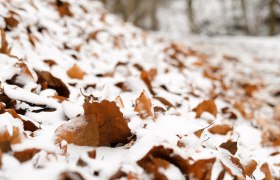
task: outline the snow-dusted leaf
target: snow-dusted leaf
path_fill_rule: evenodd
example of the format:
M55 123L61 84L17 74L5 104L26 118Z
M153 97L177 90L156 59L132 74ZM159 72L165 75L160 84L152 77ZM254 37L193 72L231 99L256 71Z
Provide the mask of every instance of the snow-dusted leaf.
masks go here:
M202 114L203 112L207 112L211 114L215 117L216 117L217 113L217 108L215 103L213 99L209 99L211 100L205 100L199 104L196 108L193 109L194 112L196 112L196 118L199 118Z
M138 112L138 116L139 115L141 119L145 119L149 117L153 117L152 106L151 100L147 97L146 93L143 91L139 97L137 98L135 106L134 111Z

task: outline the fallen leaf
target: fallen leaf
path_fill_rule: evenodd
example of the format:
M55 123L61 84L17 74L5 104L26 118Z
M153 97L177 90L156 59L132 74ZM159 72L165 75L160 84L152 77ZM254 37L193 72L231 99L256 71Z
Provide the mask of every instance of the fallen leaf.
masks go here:
M74 64L71 68L67 70L67 74L70 78L75 79L83 79L85 74L80 68L78 65Z
M11 114L14 118L18 118L19 119L23 122L23 126L25 131L29 131L33 132L39 129L39 127L35 125L35 124L30 121L24 119L19 116L14 109L6 109L5 111Z
M231 155L227 155L229 161L231 162L230 165L234 165L234 167L230 167L228 166L229 164L228 162L223 160L221 161L222 163L223 168L225 169L227 173L228 173L232 176L236 176L241 178L245 178L245 171L243 165L241 164L239 159L238 158ZM232 170L231 168L236 168L239 172L238 174L237 172Z
M4 30L2 29L0 29L1 37L1 44L0 53L8 55L12 54L11 53L11 48L10 48L6 39L6 35Z
M231 126L226 124L217 124L219 125L213 125L210 129L209 127L208 131L213 134L225 135L229 132L233 130Z
M153 90L151 80L149 75L148 72L144 71L141 71L140 77L142 80L146 85L151 94L155 95L154 91Z
M200 138L205 129L212 125L211 123L210 125L209 125L204 128L198 130L194 132L195 135L199 138Z
M274 119L280 122L280 104L279 104L275 106L274 109Z
M10 16L4 18L5 22L9 27L13 28L17 27L17 26L19 22L13 15L12 13Z
M93 151L88 151L87 153L90 158L95 159L96 157L96 150L91 150Z
M143 91L139 97L137 98L136 103L134 110L134 111L138 112L138 116L139 115L141 119L145 119L149 117L153 117L152 106L152 104L150 100L147 96L145 92Z
M211 114L215 117L216 117L217 113L217 108L215 104L214 100L210 99L211 100L206 100L202 102L195 108L192 110L196 112L196 118L200 118L203 112L207 112Z
M71 171L67 171L63 172L59 175L58 180L85 180L85 179L79 172Z
M211 178L211 173L213 165L216 160L216 158L212 158L208 159L203 159L195 161L194 164L193 164L189 166L189 171L188 175L193 178L199 180L210 180Z
M38 76L38 83L41 84L42 91L43 90L48 88L55 89L60 97L61 96L68 98L70 94L70 92L67 87L63 82L63 81L58 78L54 77L50 72L44 71L36 71L36 72Z
M70 4L68 2L64 2L60 0L56 0L56 3L57 9L61 17L67 16L71 16L73 15L71 11L70 10Z
M221 144L220 147L227 150L233 155L235 155L235 153L236 153L238 149L237 146L237 142L233 141L230 139L226 142Z
M109 178L109 180L115 180L125 178L128 180L138 180L138 179L137 175L132 172L127 173L119 169L116 173Z
M246 175L249 176L251 176L256 169L257 165L257 162L255 160L251 160L249 163L244 166L244 170Z
M128 142L128 139L131 135L130 130L127 123L115 102L111 102L106 100L100 102L85 102L83 106L84 110L84 116L70 120L58 128L55 133L57 142L60 142L65 139L68 143L72 143L76 145L85 146L114 146L120 143L124 144Z
M124 108L124 105L121 97L119 96L118 95L115 101L118 106L122 108Z
M264 173L265 177L264 180L272 180L272 176L268 163L265 163L261 165L260 170Z
M153 98L158 100L163 104L169 108L174 107L174 105L164 98L162 97L156 96Z
M167 179L167 177L159 171L159 168L166 168L171 164L175 165L181 172L184 176L188 175L188 160L183 159L182 157L176 154L174 154L173 150L168 148L164 148L163 146L155 146L141 159L137 161L137 164L141 167L148 173L153 175L153 179Z
M41 150L36 148L32 148L30 149L26 149L22 151L17 151L13 153L13 155L16 159L22 163L30 160L34 157L34 155L41 151Z

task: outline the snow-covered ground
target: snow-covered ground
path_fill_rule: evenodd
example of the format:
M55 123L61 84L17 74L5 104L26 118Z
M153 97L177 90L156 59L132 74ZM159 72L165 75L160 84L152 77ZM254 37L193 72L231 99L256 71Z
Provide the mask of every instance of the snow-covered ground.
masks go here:
M276 40L257 40L246 38L221 40L196 37L189 38L171 36L159 38L120 20L105 10L99 2L86 0L61 2L34 0L35 1L14 0L7 2L0 2L0 22L1 32L0 77L0 149L0 179L81 179L237 179L268 179L280 177L280 135L279 64L276 47Z

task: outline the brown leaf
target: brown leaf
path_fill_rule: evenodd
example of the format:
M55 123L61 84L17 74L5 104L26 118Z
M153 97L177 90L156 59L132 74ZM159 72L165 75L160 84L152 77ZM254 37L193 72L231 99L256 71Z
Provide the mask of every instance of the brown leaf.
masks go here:
M54 77L50 72L44 71L36 71L36 72L38 76L38 83L41 84L42 90L49 88L54 89L56 90L59 96L62 96L68 98L70 94L70 92L67 87L63 82L63 81L58 78Z
M143 91L136 101L136 105L135 106L134 111L138 112L139 115L141 119L145 119L149 117L153 117L152 106L152 104L150 100L147 96L145 92Z
M169 101L162 97L156 96L153 98L158 100L163 104L169 108L174 107L172 103L169 102Z
M63 172L59 175L58 180L85 180L85 179L79 172L71 171L67 171Z
M217 108L215 104L214 100L210 99L211 100L206 100L202 102L195 108L192 110L196 112L196 118L200 118L203 112L207 112L211 114L216 117L217 113Z
M39 129L39 127L35 125L35 124L30 121L24 119L19 116L14 109L6 109L6 112L10 113L14 118L16 118L20 119L23 123L24 129L25 131L29 131L33 132Z
M45 63L49 65L51 67L57 64L56 61L55 61L51 59L45 59L44 62Z
M71 16L73 15L71 11L70 10L70 4L68 2L64 2L60 0L56 0L56 3L57 9L61 17L67 16Z
M20 131L18 127L13 127L13 130L12 134L9 133L7 129L5 131L1 131L0 134L0 143L7 143L7 142L11 144L16 144L21 142L21 137L22 133L21 135Z
M153 175L153 179L167 179L167 177L160 172L159 169L160 167L165 168L166 168L171 164L172 164L179 168L179 169L185 177L188 173L188 161L182 158L181 156L174 154L173 150L168 148L164 148L163 146L155 146L141 159L136 163L141 167L148 173Z
M6 35L4 30L2 29L0 29L1 35L1 44L0 53L8 55L12 54L11 53L11 48L10 48L6 39Z
M155 95L155 94L152 87L151 79L148 73L149 72L143 71L142 71L140 75L140 76L142 80L146 85L151 94Z
M210 129L209 127L208 131L213 134L225 135L229 132L233 130L231 126L226 124L217 124L219 125L213 125Z
M221 144L220 147L227 150L233 155L235 155L235 153L236 153L238 149L237 146L237 142L235 142L230 139L226 142Z
M15 26L16 28L19 22L13 15L8 16L10 17L5 17L4 19L6 24L10 27L14 28Z
M229 155L229 159L233 165L241 171L240 174L241 172L240 176L241 174L244 179L245 177L245 172L244 168L240 162L240 160L238 158L231 155ZM232 176L239 176L239 174L234 174L231 168L229 167L222 161L222 165L223 167L226 171L228 173Z
M209 159L204 159L195 161L194 164L190 165L189 168L189 176L199 180L201 179L206 180L210 180L211 178L211 173L213 165L216 160L216 158L213 158Z
M97 158L96 157L96 150L92 150L92 151L87 152L88 156L93 159Z
M127 143L128 139L131 135L130 130L125 119L117 106L115 102L111 102L104 100L99 103L97 102L85 102L83 106L85 114L83 117L76 118L69 121L58 128L55 133L57 142L61 142L62 140L66 140L67 142L82 146L113 146L119 143Z
M280 104L279 104L275 106L274 109L274 119L280 122Z
M137 175L132 172L127 173L121 170L118 170L115 174L110 177L109 180L114 180L124 178L124 177L128 180L138 180L138 179Z
M83 78L85 74L80 68L78 65L74 64L71 68L67 70L67 73L70 78L75 79L83 79Z
M251 176L255 170L257 166L257 162L255 160L251 160L249 163L244 166L244 170L246 175L249 176Z
M30 149L26 149L22 151L17 151L13 153L13 155L16 159L22 163L28 161L32 159L34 155L41 151L41 150L36 148L32 148Z
M209 125L206 127L198 130L194 132L195 135L199 138L200 138L205 129L212 125L211 123L210 125Z
M2 153L3 155L1 148L0 149L0 169L2 165Z
M268 163L264 163L264 165L263 163L260 169L264 174L265 176L264 180L272 180L272 176Z

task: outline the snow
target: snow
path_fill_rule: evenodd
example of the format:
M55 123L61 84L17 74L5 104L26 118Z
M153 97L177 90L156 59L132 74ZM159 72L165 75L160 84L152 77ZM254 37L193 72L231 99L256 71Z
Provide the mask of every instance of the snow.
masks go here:
M279 156L271 157L271 152L280 151L279 147L266 147L262 145L262 131L255 127L259 119L247 119L232 107L232 102L236 99L246 103L235 82L263 82L265 87L252 96L260 103L261 108L255 110L256 117L267 119L269 123L273 116L273 108L267 103L279 104L279 98L271 96L271 90L279 90L280 81L279 76L280 63L279 58L279 44L276 40L266 39L255 39L242 37L234 39L209 39L205 37L190 37L186 38L167 35L163 39L154 34L145 34L142 30L120 20L108 13L104 21L99 20L105 11L99 2L83 0L79 1L69 0L73 17L60 17L57 11L49 1L34 0L33 3L23 0L14 0L9 3L0 2L0 12L4 17L8 13L4 4L17 13L20 21L19 26L6 33L8 41L12 48L12 54L22 59L21 61L8 55L0 54L0 81L6 95L17 102L15 109L28 109L25 113L19 116L41 126L36 132L27 132L21 143L12 145L12 151L19 151L30 148L43 149L29 161L20 164L10 153L4 153L2 160L3 167L0 171L0 179L18 179L22 177L29 179L57 179L60 173L69 170L78 172L87 179L108 179L120 169L127 173L132 172L138 175L140 179L147 179L152 178L136 163L153 147L159 145L172 149L183 158L197 160L215 157L230 167L235 174L241 174L240 169L236 168L229 159L228 152L217 147L229 139L238 140L238 151L236 157L246 160L250 157L254 158L259 164L258 168L253 174L257 179L263 176L259 168L263 162L269 162L273 175L279 177L279 167L273 164L279 163ZM119 109L128 120L128 126L137 139L131 146L112 147L82 147L64 142L59 145L54 142L54 133L58 127L65 123L70 124L69 128L73 130L82 124L74 123L77 116L84 114L83 106L84 98L81 92L86 95L93 95L101 100L105 99L113 101L120 96L125 106ZM57 94L55 90L50 88L42 90L41 84L37 84L37 76L35 71L48 71L54 76L62 80L70 90L69 98L60 102L51 97ZM144 90L154 106L163 107L167 112L158 114L154 121L152 117L145 120L141 119L134 110L135 101ZM170 46L168 38L185 43L183 47L190 47L207 55L205 62L200 56L194 55L185 56L180 54L178 58L186 66L183 70L174 65L175 60L170 57L174 49L167 50ZM169 108L157 100L141 79L139 70L134 65L139 64L147 71L152 68L157 68L157 74L152 83L156 96L162 97L169 101L175 107ZM205 111L200 118L195 118L196 113L191 110L201 102L208 99L214 87L216 91L221 97L215 99L218 111L217 118ZM221 67L225 83L232 88L225 92L222 90L221 83L205 77L203 73L205 69L215 65ZM224 136L210 133L206 127L200 139L193 133L212 124L228 124L234 127L233 131ZM1 132L7 128L10 135L13 127L18 127L23 132L23 126L20 120L14 118L8 113L2 113L0 117L0 126ZM69 78L66 71L75 64L78 65L86 74L82 80ZM172 164L167 170L159 170L170 179L184 179L179 169ZM20 62L25 63L32 74L33 78L27 79L14 65ZM221 111L225 107L231 108L238 116L236 120L231 120L224 117ZM26 31L27 26L31 29L32 33L37 39L34 47L30 44ZM222 166L217 159L213 169L213 177L217 177ZM23 87L6 82L17 74ZM33 111L38 109L42 105L56 109L52 112L44 111L38 113ZM131 91L126 92L114 85L122 81ZM96 159L88 158L87 151L96 150L97 155ZM79 158L88 163L86 167L79 167L76 162ZM238 63L225 60L224 55L236 57ZM51 59L57 63L51 67L43 62L47 59ZM121 40L120 47L115 47L115 38L120 36ZM204 61L206 67L194 66L194 62ZM100 30L95 39L90 39L89 35ZM259 104L250 100L246 106ZM0 27L4 28L5 24L0 17ZM177 147L178 140L183 143L184 147ZM43 32L38 31L38 27L44 27ZM67 153L59 147L67 147ZM116 66L119 62L128 64ZM91 175L96 171L98 176ZM78 121L84 125L86 121ZM90 12L85 14L84 9Z

